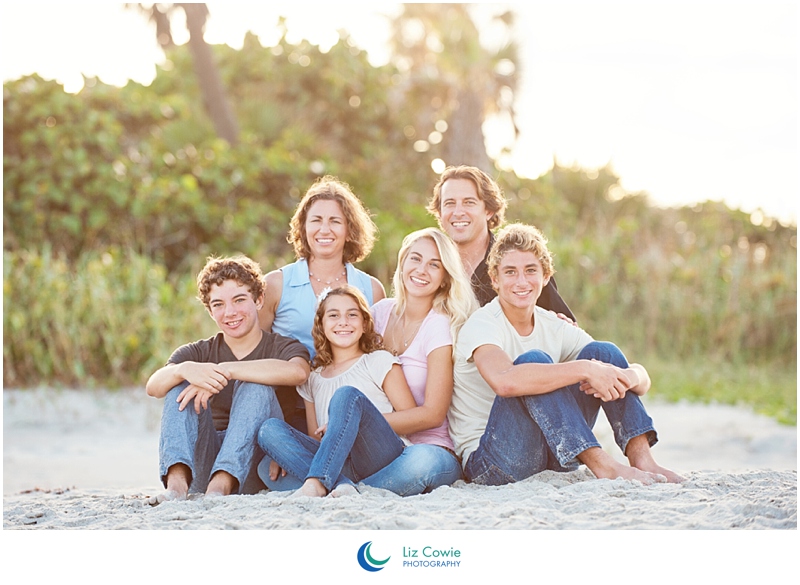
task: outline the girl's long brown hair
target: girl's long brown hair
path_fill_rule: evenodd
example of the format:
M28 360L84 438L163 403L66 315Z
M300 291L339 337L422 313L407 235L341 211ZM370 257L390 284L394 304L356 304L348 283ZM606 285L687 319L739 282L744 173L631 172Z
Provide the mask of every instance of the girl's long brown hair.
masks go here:
M383 349L383 341L381 335L376 332L373 318L366 299L361 291L349 285L345 285L331 290L319 304L316 311L312 328L312 336L316 353L313 363L313 367L322 367L331 364L333 360L330 342L324 334L323 319L327 301L333 296L348 296L354 299L361 313L364 322L363 333L359 341L359 348L365 353L371 353L377 350Z

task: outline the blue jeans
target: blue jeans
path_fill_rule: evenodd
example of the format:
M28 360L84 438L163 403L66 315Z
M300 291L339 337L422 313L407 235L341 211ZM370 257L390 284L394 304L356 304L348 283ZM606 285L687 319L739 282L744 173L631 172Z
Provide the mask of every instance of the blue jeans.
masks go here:
M428 444L414 444L405 448L402 454L388 465L376 473L362 480L363 484L370 486L389 490L401 496L415 495L429 492L439 487L449 485L462 478L461 464L454 454L440 446Z
M168 469L175 464L184 464L190 469L192 479L189 492L205 492L212 475L218 471L225 471L238 480L239 493L256 493L262 487L256 472L256 464L263 455L256 443L257 432L264 421L273 417L282 419L283 415L274 391L270 386L248 382L236 381L227 431L215 430L210 407L197 415L192 402L181 412L176 398L189 382L184 382L170 390L165 397L161 425L159 454L161 479L165 486Z
M284 422L273 419L265 421L258 434L258 444L266 453L268 457L276 461L294 480L284 477L273 483L266 472L270 461L259 464L259 476L270 489L289 489L297 485L297 481L315 477L330 491L338 484L356 482L375 473L393 461L403 452L404 444L383 416L363 393L351 386L344 386L336 390L329 405L327 430L321 442L301 433Z
M466 478L472 482L487 485L502 485L522 480L546 469L565 471L577 469L580 463L576 457L588 448L601 446L591 431L602 406L614 433L615 441L624 453L629 440L645 433L651 446L658 442L655 429L638 396L628 391L623 399L605 402L581 392L577 383L545 394L509 398L495 397L486 428L477 449L470 455L464 470ZM624 368L629 367L626 358L614 344L607 342L591 342L578 354L577 359L595 359ZM531 350L518 357L514 363L553 363L549 355L539 350Z

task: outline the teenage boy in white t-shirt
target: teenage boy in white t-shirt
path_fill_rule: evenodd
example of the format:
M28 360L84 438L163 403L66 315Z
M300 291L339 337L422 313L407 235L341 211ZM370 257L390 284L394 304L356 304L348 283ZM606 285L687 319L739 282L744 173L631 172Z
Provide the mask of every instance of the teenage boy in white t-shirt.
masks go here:
M461 455L467 480L486 485L500 485L524 479L546 469L568 471L583 463L598 477L635 479L647 484L666 481L679 482L684 478L656 463L649 448L657 442L656 431L639 398L650 389L650 379L644 367L630 363L612 342L595 342L589 334L535 304L553 273L552 258L543 235L535 227L513 223L499 232L488 257L488 270L498 297L474 313L463 327L456 344L454 375L455 388L448 418L457 453ZM601 406L611 424L616 441L629 460L630 466L617 462L603 450L591 430Z

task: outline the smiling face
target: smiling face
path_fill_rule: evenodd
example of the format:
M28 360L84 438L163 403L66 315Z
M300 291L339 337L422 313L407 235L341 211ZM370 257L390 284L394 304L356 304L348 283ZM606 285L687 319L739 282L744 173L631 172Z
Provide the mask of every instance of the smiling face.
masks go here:
M350 295L338 294L329 296L325 301L324 312L322 318L322 327L325 336L330 343L333 352L337 349L350 349L358 346L364 331L364 317L358 304Z
M499 301L504 311L514 310L521 311L532 311L544 287L549 281L549 277L545 276L541 261L532 251L510 250L504 254L498 263L496 273L492 274L492 284L498 294Z
M310 206L305 222L305 234L308 246L313 257L322 258L329 258L342 257L348 234L346 218L338 202L331 199L319 199Z
M440 289L446 275L438 249L435 243L427 236L419 239L410 246L402 265L402 281L407 297L427 297L434 298Z
M488 223L493 214L487 209L483 200L479 197L476 185L470 179L452 178L442 183L439 221L441 228L460 246L470 243L480 238L484 238L489 230Z
M263 295L254 299L248 288L234 280L226 280L219 284L213 284L210 288L207 310L227 339L243 340L251 336L261 336L258 319L258 311L263 303Z

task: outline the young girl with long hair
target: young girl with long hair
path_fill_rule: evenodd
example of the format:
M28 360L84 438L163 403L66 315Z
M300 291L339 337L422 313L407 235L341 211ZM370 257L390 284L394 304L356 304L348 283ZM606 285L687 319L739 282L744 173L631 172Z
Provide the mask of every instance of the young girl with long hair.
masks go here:
M313 323L312 334L316 351L313 370L308 380L297 390L305 401L307 425L311 436L304 434L279 419L269 419L260 427L258 444L268 455L259 467L259 476L271 490L293 489L302 481L298 494L316 497L356 490L352 484L377 472L402 454L406 443L392 428L385 414L415 407L415 403L397 358L383 349L364 295L348 284L322 293Z

